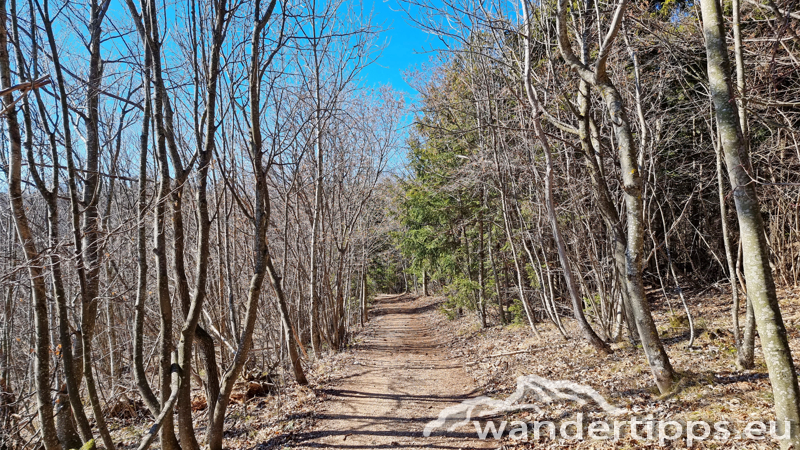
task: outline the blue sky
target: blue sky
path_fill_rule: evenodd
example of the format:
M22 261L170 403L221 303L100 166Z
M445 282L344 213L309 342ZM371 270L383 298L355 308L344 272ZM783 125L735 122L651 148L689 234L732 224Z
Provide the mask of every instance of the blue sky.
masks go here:
M413 102L417 92L405 81L404 72L415 67L419 68L428 62L430 54L424 52L436 46L438 38L414 27L410 22L406 13L402 9L400 3L396 0L365 0L364 9L374 8L375 22L386 29L381 38L381 42L386 44L380 58L364 72L364 80L367 85L390 84L394 89L402 91L408 94L408 100Z
M413 111L418 100L418 93L407 81L406 71L426 68L431 56L430 49L439 47L439 38L421 30L411 23L406 12L402 8L399 0L364 0L364 10L374 9L374 23L385 29L379 41L385 46L380 57L362 72L363 83L368 86L383 84L389 84L396 90L405 93L407 103L411 108L402 123L404 136L400 143L401 147L390 158L388 170L396 174L405 173L406 150L405 146L407 134L413 121Z

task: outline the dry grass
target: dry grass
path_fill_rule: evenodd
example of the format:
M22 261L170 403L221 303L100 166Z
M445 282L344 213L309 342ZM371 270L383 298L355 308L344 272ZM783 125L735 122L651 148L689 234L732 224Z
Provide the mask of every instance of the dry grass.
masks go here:
M688 300L699 330L693 349L686 348L689 331L684 320L676 320L675 315L683 313L678 299L670 299L676 314L671 313L662 295L652 294L654 316L674 367L681 375L679 391L664 397L658 394L642 351L626 342L613 344L614 355L602 358L580 338L571 320L565 323L573 338L566 342L551 323L540 324L541 341L528 328L519 326L495 326L482 330L475 327L476 319L471 316L452 321L441 318L438 325L452 330L459 343L451 349L454 355L465 355L473 361L465 366L483 392L501 399L514 391L516 377L533 374L552 380L566 380L590 385L612 403L629 408L636 417L644 418L650 415L656 420L730 422L730 429L741 433L749 421L775 421L772 405L772 393L758 340L756 344L756 366L752 371L738 371L735 366L736 353L731 331L730 296L727 292L704 293ZM662 448L655 444L622 439L616 442L585 441L581 443L543 440L523 443L505 439L505 448ZM778 293L794 356L800 355L800 289L784 289ZM541 416L520 414L507 420L572 420L579 410L595 420L606 420L602 411L563 402L548 405ZM731 439L696 443L693 448L775 448L778 444L772 440ZM505 356L490 356L526 349L531 351ZM683 449L685 443L673 446Z

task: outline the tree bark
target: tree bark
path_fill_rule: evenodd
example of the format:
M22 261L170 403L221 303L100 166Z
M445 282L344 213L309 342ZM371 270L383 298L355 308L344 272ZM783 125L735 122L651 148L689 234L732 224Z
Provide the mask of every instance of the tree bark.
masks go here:
M18 237L25 253L33 296L35 336L34 383L36 390L37 414L41 425L42 441L46 450L60 450L61 446L57 437L50 391L50 360L49 323L45 280L42 268L43 263L36 247L25 210L21 184L22 150L22 141L13 94L9 92L2 97L5 113L10 152L8 175L9 179L9 195ZM0 88L7 89L12 86L8 41L9 32L7 28L9 21L5 0L0 0Z
M195 339L200 339L207 367L208 385L212 387L207 391L208 417L209 428L214 422L213 413L218 400L217 381L215 377L217 369L213 341L210 335L198 326L207 290L206 288L210 251L210 233L211 223L209 213L208 190L208 172L215 149L216 118L217 95L222 47L226 34L226 17L230 17L225 0L214 3L214 15L208 66L205 76L205 123L204 140L198 150L198 166L195 178L196 193L197 226L198 228L194 287L191 293L191 300L187 309L186 300L188 286L183 265L183 226L180 222L182 213L180 199L173 198L173 213L175 233L175 252L174 261L179 285L178 290L183 292L183 304L185 317L178 346L178 364L182 368L178 404L179 433L182 449L187 450L199 450L193 427L191 404L191 370L193 358L193 346ZM175 165L177 152L173 150L173 165L176 171L181 168Z
M566 18L567 6L565 0L558 0L556 19L559 50L571 69L590 85L597 88L607 107L619 148L619 155L627 217L626 278L631 309L642 345L657 386L662 393L671 392L675 379L675 373L660 339L646 298L642 273L642 263L644 227L642 220L643 213L642 182L636 158L636 145L633 139L629 121L621 95L609 77L605 67L607 59L622 22L627 4L627 0L620 0L607 33L600 46L595 62L591 68L578 59L572 50L568 35Z
M503 297L500 288L500 280L496 266L494 255L493 232L494 227L490 225L488 233L488 250L490 265L495 286L495 293L497 296L497 304L499 317L502 324L505 325L508 323L503 303Z
M260 91L261 87L262 62L259 50L261 43L261 33L273 15L278 0L272 0L262 16L260 0L255 1L255 22L251 40L251 59L249 81L250 114L249 118L250 134L249 151L256 182L253 223L254 229L253 259L254 269L249 286L244 328L238 341L239 343L230 366L223 376L220 384L219 395L213 407L209 406L208 449L213 450L221 450L226 412L232 390L240 374L249 355L264 278L268 271L273 285L282 297L280 281L271 260L267 238L270 214L270 203L268 185L269 162L264 167L263 156L263 145L260 125L261 115ZM218 11L218 32L222 32L222 19L225 14L224 1ZM293 360L296 376L299 362L296 352ZM282 308L282 321L288 319L288 311ZM285 325L285 335L290 334L291 327ZM302 373L299 382L304 382L305 378ZM219 58L216 65L211 67L218 67ZM287 342L289 345L291 353L291 342ZM267 64L272 60L268 57ZM213 120L209 123L213 126Z
M79 381L76 377L76 362L72 354L73 344L71 337L66 294L63 282L61 259L57 249L60 242L58 200L60 171L54 169L51 176L52 192L48 189L37 168L33 150L33 128L29 100L27 96L23 99L23 108L26 133L26 144L28 167L37 188L47 205L48 235L49 247L53 250L47 251L51 269L51 278L59 322L58 329L60 352L63 364L64 384L59 393L56 424L59 439L66 448L79 447L92 439L92 431L79 396ZM56 136L46 120L41 124L48 139L53 166L58 166L59 157ZM16 2L12 0L12 24L15 40L19 42L18 18L16 14ZM33 89L41 117L46 117L46 111L38 89ZM16 57L18 62L24 61L21 45L16 45ZM32 64L33 73L30 78L34 80L38 78L38 64ZM36 24L35 9L30 5L30 23ZM38 56L38 48L35 44L31 51L31 58L34 62ZM80 431L80 436L76 428L76 422ZM58 62L57 53L54 57Z
M427 270L423 270L423 279L422 283L423 287L423 296L429 296L429 279Z
M502 177L497 149L493 147L493 156L495 168L500 182L499 191L500 191L501 207L504 228L511 252L517 279L518 291L521 303L525 312L528 323L537 338L542 338L536 327L533 312L530 307L525 296L524 289L524 282L522 268L520 264L516 246L513 241L513 235L511 231L510 216L508 208L508 201Z
M144 99L144 108L141 132L139 139L139 177L137 189L137 288L134 309L133 352L133 376L140 394L146 406L155 418L161 410L159 402L152 390L146 376L143 358L144 353L143 348L145 309L145 303L148 297L147 284L148 265L147 258L146 224L147 206L147 167L149 135L152 111L152 91L149 72L152 61L149 47L145 46L145 55L142 76Z
M523 38L524 42L523 81L527 99L531 107L534 130L544 152L546 168L544 179L545 184L544 189L547 213L560 261L572 304L574 316L585 339L602 355L608 355L613 352L609 344L603 341L592 328L585 316L583 309L583 302L573 273L569 256L562 236L555 209L553 197L554 172L549 141L542 128L540 117L540 106L537 95L533 89L530 72L530 24L528 14L527 0L521 0L525 30ZM535 160L532 156L531 160L533 165Z
M773 276L769 264L769 256L762 217L754 183L748 172L751 167L749 155L742 134L738 109L734 100L721 5L717 0L701 0L701 8L706 47L709 85L716 116L720 139L736 206L743 254L748 299L752 305L773 390L779 436L786 432L784 422L788 421L790 425L788 438L781 440L781 448L800 448L800 391L790 349L777 298Z
M115 448L113 441L105 421L94 377L92 349L97 316L100 275L98 203L100 196L99 159L100 154L99 121L99 90L103 73L100 44L102 35L102 24L110 2L99 3L98 0L92 0L90 7L90 23L89 28L91 37L89 44L90 53L87 101L87 115L84 121L86 128L86 163L82 204L84 209L82 232L83 243L82 248L83 252L81 264L84 268L86 281L82 294L81 333L83 349L83 373L85 378L87 391L95 420L104 445L110 449ZM63 117L64 122L68 121L67 117Z
M738 96L736 95L737 105L739 109L739 120L743 143L749 155L750 133L747 116L746 101L746 87L744 67L744 58L741 31L741 0L732 0L732 25L734 37L734 47ZM739 341L739 331L738 310L739 304L738 291L735 284L735 277L732 262L728 261L729 270L731 270L731 284L734 298L735 314L734 323L737 348L737 364L740 369L751 369L754 365L755 325L755 318L752 303L747 299L746 304L745 329L743 339ZM726 243L726 258L731 259L730 243ZM727 228L727 218L724 218L723 228ZM718 148L717 152L718 164L720 157ZM722 183L720 178L719 183L722 190ZM722 173L720 168L717 173Z
M292 335L292 326L290 321L288 309L280 279L270 258L266 261L269 277L277 298L281 320L283 334L283 338L287 346L289 356L296 382L301 385L306 385L308 384L297 349L297 345Z
M315 160L314 201L312 223L310 266L310 282L309 286L310 306L310 319L309 326L312 348L315 357L319 357L321 349L320 336L321 328L319 322L319 306L320 301L319 294L319 257L320 223L322 219L322 198L323 192L324 156L322 142L323 134L322 130L321 79L321 70L318 52L319 38L317 34L315 17L312 21L313 35L312 42L314 65L314 130Z
M486 308L485 269L484 261L485 257L484 234L484 225L483 212L485 195L481 194L481 203L478 221L478 275L479 292L478 299L478 313L482 328L486 328L487 326Z

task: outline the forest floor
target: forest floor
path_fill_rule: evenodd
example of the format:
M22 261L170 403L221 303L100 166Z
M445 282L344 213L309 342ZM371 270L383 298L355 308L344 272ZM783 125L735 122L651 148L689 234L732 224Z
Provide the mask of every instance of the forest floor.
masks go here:
M291 386L275 394L232 404L226 428L226 448L256 450L286 448L328 449L419 448L448 449L484 449L563 448L578 449L687 448L687 421L710 423L710 436L693 440L692 448L748 449L777 448L776 441L769 436L774 415L772 393L757 339L756 367L746 372L735 369L735 350L730 330L730 295L723 288L687 293L698 331L693 348L687 348L688 332L678 298L671 298L671 306L657 295L650 295L654 316L672 362L681 377L677 393L659 396L641 349L626 342L613 344L614 354L603 358L579 338L571 319L564 322L573 339L565 340L551 323L539 323L540 339L524 324L497 325L482 329L473 314L449 321L440 310L445 298L408 295L379 296L373 305L367 325L353 336L347 349L320 358L309 371L311 387ZM422 433L446 408L457 409L462 401L475 398L492 399L496 402L468 410L484 430L488 419L499 429L505 420L508 424L501 436L478 439L474 422L445 430L457 420L439 424L429 438ZM796 361L800 355L800 290L781 290L780 302ZM618 439L590 439L588 427L591 422L606 422L612 430L600 436L613 437L613 427L621 427ZM758 437L759 425L747 436L742 436L748 422L765 422L765 438ZM651 422L651 427L638 426L639 441L630 432L630 419ZM556 438L548 437L549 427L543 424L538 437L533 434L535 423L554 422ZM577 430L573 422L582 414L584 437L572 440ZM509 431L519 427L511 421L524 421L528 439L518 439L522 433ZM694 426L694 436L703 435L702 426ZM198 420L206 413L198 410ZM676 424L684 430L678 435Z

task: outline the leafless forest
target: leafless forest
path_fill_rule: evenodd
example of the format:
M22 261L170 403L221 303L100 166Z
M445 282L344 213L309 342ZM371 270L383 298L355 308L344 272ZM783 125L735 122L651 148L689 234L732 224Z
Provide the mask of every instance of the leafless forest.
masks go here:
M800 9L794 0L615 1L402 1L399 16L435 37L430 63L407 73L420 98L412 102L390 86L366 86L362 75L386 46L386 25L373 18L370 5L340 1L192 0L165 3L152 0L0 0L0 93L3 102L0 145L0 295L0 449L121 448L113 425L124 417L141 429L134 448L223 449L230 402L252 381L269 392L314 381L311 366L343 349L366 321L374 294L410 292L447 297L440 309L452 317L473 313L483 328L522 322L524 332L539 339L541 327L554 327L564 339L579 340L605 358L626 341L638 351L660 396L680 391L682 367L674 366L660 330L650 310L664 303L688 330L682 348L691 348L702 328L697 299L709 291L729 296L730 367L767 372L773 392L771 403L780 428L791 425L781 447L800 447L800 390L782 309L789 301L777 293L800 283Z

